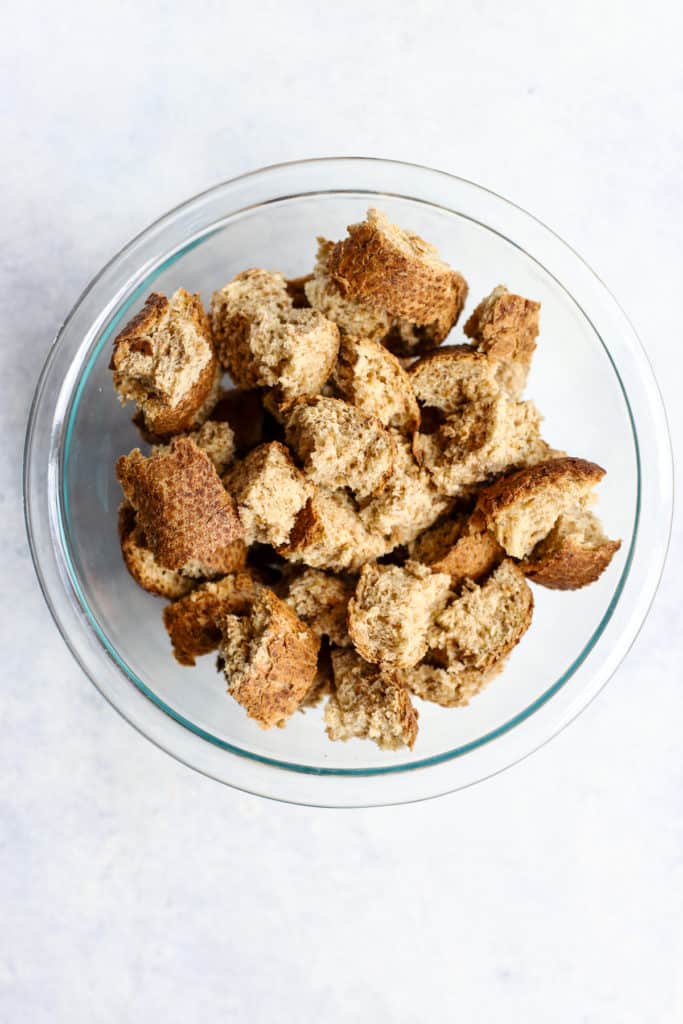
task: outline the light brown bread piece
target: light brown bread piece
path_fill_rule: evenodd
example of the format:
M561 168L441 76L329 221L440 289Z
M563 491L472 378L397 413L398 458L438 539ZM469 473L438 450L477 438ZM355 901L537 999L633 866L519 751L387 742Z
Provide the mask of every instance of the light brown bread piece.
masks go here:
M413 747L418 734L418 713L412 704L407 690L396 672L381 673L377 667L367 664L352 650L335 650L331 654L334 679L334 689L324 711L327 735L330 739L345 741L352 738L368 738L383 749L396 750L404 746Z
M245 708L249 717L254 719L264 729L283 725L307 695L316 677L319 639L294 613L286 604L266 587L259 589L247 613L239 616L230 614L223 617L219 624L222 636L219 651L230 694Z
M509 292L503 285L495 288L476 308L464 326L465 334L473 339L481 351L487 353L497 364L498 381L511 397L520 398L525 386L539 331L540 303Z
M119 537L124 562L130 574L140 587L152 594L170 599L182 598L196 585L193 580L182 574L163 567L157 562L148 546L143 532L136 522L136 515L131 505L125 500L119 508Z
M143 427L148 431L161 437L181 432L199 425L209 414L218 396L220 373L214 349L209 320L203 308L199 295L191 295L183 289L178 289L171 298L155 293L150 295L141 311L124 328L115 339L110 367L113 372L114 385L123 404L130 400L136 402Z
M605 534L599 519L590 511L561 514L549 534L537 544L527 559L520 563L520 567L533 582L552 589L575 590L595 582L605 570L620 547L622 542L610 540Z
M199 449L206 453L220 476L234 460L235 452L235 443L233 431L228 422L221 422L209 419L197 430L182 435L193 441ZM170 451L168 444L157 444L152 447L151 455Z
M570 511L584 509L591 500L593 489L605 475L605 471L594 463L578 458L564 457L542 462L501 478L480 492L473 516L474 523L491 531L509 556L525 559L538 543L548 535L560 515Z
M298 516L314 492L312 485L295 465L286 446L278 442L270 442L253 449L242 461L235 464L223 479L225 487L235 500L244 529L247 544L262 543L277 547L287 542Z
M366 661L386 667L411 667L421 660L428 648L428 634L436 618L443 610L448 599L451 581L449 575L433 573L426 567L408 560L403 567L391 565L370 564L363 567L354 596L348 604L348 631L356 649Z
M259 584L252 572L246 569L214 581L205 582L181 599L175 601L164 609L163 621L172 643L174 656L181 665L193 666L197 657L210 653L218 648L221 637L219 622L227 614L245 614L254 600Z
M254 380L250 385L238 380L241 364L250 364L250 353L249 336L254 325L260 322L262 315L267 314L277 320L292 310L292 300L288 292L284 275L259 268L252 268L239 273L227 284L213 293L211 304L211 320L217 355L224 367L232 372L234 367L237 375L232 376L241 387L255 387L261 382Z
M533 608L533 596L521 570L511 559L506 559L482 585L466 582L461 594L452 600L437 618L429 637L429 645L435 658L446 667L453 666L485 670L509 653L525 633L531 623Z
M317 259L313 275L305 285L305 291L310 305L336 324L342 333L356 337L378 341L384 337L390 329L392 318L385 310L353 299L344 295L341 289L330 273L329 262L335 244L319 236Z
M293 563L303 563L311 567L331 570L337 572L359 570L362 565L383 555L393 547L381 535L367 528L359 515L352 498L343 491L329 492L317 487L313 496L300 512L286 544L278 548L278 553Z
M363 414L377 418L384 426L394 428L404 433L411 434L419 428L420 415L416 397L408 375L396 357L377 341L350 336L342 336L338 360L333 375L334 385L339 395L358 409Z
M490 573L505 557L505 553L493 535L487 530L479 530L462 518L447 520L422 534L409 548L411 558L428 566L435 572L446 573L451 577L451 585L455 586L465 579L476 581Z
M248 390L231 389L222 391L218 401L211 414L211 421L228 423L233 433L236 454L243 455L264 441L264 412L261 392L257 389Z
M439 324L442 331L448 332L456 321L466 298L467 286L463 277L447 265L439 256L437 250L419 237L392 224L384 214L375 209L369 209L365 222L348 226L348 237L335 245L328 259L329 271L344 296L386 311L394 317L404 318L415 324Z
M477 694L494 678L499 675L505 664L504 656L485 669L469 668L457 663L446 668L424 662L410 669L402 670L401 677L408 689L414 694L424 700L438 704L444 707L460 707L468 705L471 698Z
M457 412L463 404L475 401L487 401L495 398L500 390L495 378L496 366L486 355L476 352L471 346L462 345L447 347L423 356L409 367L409 376L415 394L422 405L438 409L447 415Z
M286 602L303 622L305 622L319 637L326 636L334 645L341 647L348 646L352 643L347 630L347 609L348 603L354 592L354 583L347 578L310 568L306 568L292 577L288 584Z
M244 551L243 530L234 501L226 492L209 458L189 438L181 437L172 440L168 450L145 458L138 448L118 459L116 466L117 477L127 499L136 511L137 520L158 563L167 568L184 572L189 575L209 577L235 571L237 561L242 564Z
M541 417L533 402L515 402L501 395L491 400L471 402L461 407L459 412L448 417L435 433L415 435L414 448L417 461L428 470L435 486L441 493L453 496L462 494L464 488L498 475L511 467L529 465L547 458L550 450L539 434Z
M375 417L367 416L348 403L338 399L318 396L310 400L297 402L293 407L286 424L286 439L301 461L306 476L320 486L333 490L348 487L360 501L380 492L393 471L396 454L396 445L393 437Z
M360 517L366 528L372 533L385 537L388 550L414 540L421 532L431 526L440 516L448 511L453 503L452 499L439 493L426 469L420 467L414 457L410 441L398 434L395 438L396 444L396 458L393 471L384 489L361 509Z
M279 402L289 402L300 396L318 394L330 375L336 360L339 344L339 328L315 309L294 309L283 275L256 269L240 273L233 281L215 293L212 300L212 320L217 349L220 360L240 388L276 388Z

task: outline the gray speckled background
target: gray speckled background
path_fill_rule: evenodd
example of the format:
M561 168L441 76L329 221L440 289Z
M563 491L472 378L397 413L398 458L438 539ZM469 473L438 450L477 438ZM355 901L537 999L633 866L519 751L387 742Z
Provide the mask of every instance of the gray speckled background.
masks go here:
M622 302L642 337L665 392L675 445L683 427L681 329L683 91L681 6L672 2L541 4L349 3L317 13L306 3L119 2L49 5L10 0L4 8L0 66L2 382L0 634L4 659L0 706L0 1021L14 1022L243 1021L405 1022L424 1021L655 1024L683 1019L683 828L681 524L675 525L668 570L650 617L630 655L604 693L572 727L526 762L484 785L444 799L409 808L338 813L280 806L233 792L187 770L150 745L111 711L72 661L43 604L31 567L20 510L21 448L33 386L52 336L89 278L134 234L172 205L223 178L281 159L348 152L415 160L477 180L530 209L584 254Z

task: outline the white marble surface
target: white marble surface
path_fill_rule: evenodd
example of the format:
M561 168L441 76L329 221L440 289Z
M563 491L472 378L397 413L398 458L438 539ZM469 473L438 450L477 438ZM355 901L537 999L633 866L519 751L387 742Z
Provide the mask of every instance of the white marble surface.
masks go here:
M222 178L277 160L345 152L413 159L478 180L532 210L585 255L624 304L644 340L667 399L675 443L682 433L680 306L683 128L680 4L668 2L539 3L348 3L315 11L306 3L127 2L43 4L11 1L4 6L0 94L3 244L0 259L2 313L0 495L3 514L0 609L4 662L0 700L0 1020L7 1022L241 1021L250 1022L428 1021L651 1024L683 1020L683 887L682 618L679 580L683 532L676 524L669 567L650 617L625 664L603 694L570 729L523 764L468 792L410 808L338 813L281 806L232 792L185 769L147 743L110 710L72 661L47 614L30 565L20 511L21 446L34 383L51 338L88 279L127 239L172 205Z

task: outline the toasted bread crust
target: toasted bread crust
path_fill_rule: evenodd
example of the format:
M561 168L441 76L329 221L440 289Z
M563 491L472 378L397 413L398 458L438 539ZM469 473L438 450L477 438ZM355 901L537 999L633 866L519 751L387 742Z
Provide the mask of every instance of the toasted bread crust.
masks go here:
M369 210L367 220L359 224L350 225L348 237L335 245L329 257L330 274L343 294L389 312L392 316L403 317L416 324L430 324L436 322L450 329L458 318L467 294L467 285L463 277L440 259L435 249L416 235L405 232L390 223L379 211Z
M119 536L124 562L131 576L141 588L154 595L173 600L182 597L190 592L195 585L195 581L179 573L163 567L157 562L148 546L142 529L137 525L135 512L129 502L123 501L119 508Z
M451 520L434 528L422 535L411 549L411 557L429 566L435 572L448 574L451 578L451 585L455 586L465 579L476 581L489 574L505 558L505 552L492 533L486 530L477 530L468 523ZM434 539L432 543L430 533Z
M166 568L188 571L188 565L199 564L205 568L203 575L218 575L235 570L236 551L235 544L243 551L243 530L234 501L226 492L209 458L190 439L182 437L172 439L169 450L145 458L138 448L117 461L116 472L126 497L136 510L138 522L157 561Z
M511 397L518 398L524 389L539 330L540 303L509 292L504 286L499 286L478 305L464 326L465 334L474 340L481 351L486 353L498 363L498 380Z
M163 621L172 643L174 656L179 663L186 666L194 666L196 657L204 655L217 649L221 638L219 623L226 614L245 614L256 594L259 585L253 573L247 570L226 576L216 582L205 582L184 597L167 606L163 613Z
M603 573L621 546L621 541L609 541L599 549L589 550L567 541L564 547L553 555L548 555L541 561L526 560L521 564L524 572L531 581L550 589L567 590L576 590L595 582Z
M577 514L561 515L546 538L536 545L529 557L520 563L520 567L533 582L552 589L569 590L579 589L597 580L621 546L621 541L613 541L604 535L599 519L591 512L587 511Z
M246 615L238 616L227 614L220 622L222 637L220 652L228 685L228 691L263 729L282 725L298 707L309 691L316 677L319 639L273 592L264 587L259 590Z

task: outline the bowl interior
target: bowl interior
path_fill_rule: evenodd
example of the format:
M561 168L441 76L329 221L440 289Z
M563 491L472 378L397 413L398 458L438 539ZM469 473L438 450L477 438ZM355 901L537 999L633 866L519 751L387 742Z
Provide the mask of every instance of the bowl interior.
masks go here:
M366 773L399 771L452 757L484 743L523 720L564 685L598 639L621 590L637 525L639 476L636 438L627 399L605 343L571 295L530 255L513 242L466 215L402 197L354 192L296 196L231 214L154 270L132 296L125 298L102 329L76 389L67 420L61 467L61 531L77 596L101 641L131 680L166 711L211 742L248 757L270 760L299 771ZM421 731L413 751L385 752L366 742L330 743L325 735L320 708L295 715L285 729L263 732L225 692L224 679L216 672L214 655L202 658L192 670L175 663L160 615L164 602L141 591L128 575L120 555L115 521L122 493L113 473L116 458L141 442L131 422L132 407L121 408L114 393L108 368L112 338L152 290L170 293L179 286L201 293L207 306L212 292L245 267L264 266L294 276L308 272L314 260L316 235L341 238L348 223L362 218L368 205L379 205L391 218L436 244L445 258L465 274L471 289L467 309L448 343L465 340L460 326L478 300L499 283L542 302L541 333L527 392L544 414L544 436L556 447L597 462L609 471L601 486L598 511L610 536L623 538L622 550L599 582L580 592L563 594L534 587L536 605L533 624L500 676L465 709L444 709L418 701Z

